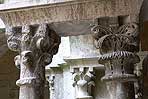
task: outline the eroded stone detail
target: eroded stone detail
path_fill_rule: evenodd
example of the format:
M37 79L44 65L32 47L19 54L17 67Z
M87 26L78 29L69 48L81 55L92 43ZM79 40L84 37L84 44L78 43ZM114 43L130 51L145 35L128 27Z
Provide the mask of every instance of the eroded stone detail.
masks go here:
M55 90L54 92L55 88L55 85L54 87L55 81L55 75L52 75L48 76L47 80L49 83L50 96L50 99L55 99Z
M95 86L94 77L95 77L93 72L94 72L92 68L91 67L89 68L79 67L81 68L77 68L77 70L75 67L73 74L73 82L74 80L73 85L74 88L75 86L76 94L76 99L93 99L93 96L91 96L91 87L94 86Z
M6 28L6 33L8 46L11 50L19 52L19 56L18 54L14 59L15 60L15 64L19 69L20 67L20 78L16 83L19 87L20 85L20 95L19 99L43 99L44 95L44 91L45 75L45 67L46 65L51 63L53 55L57 53L60 42L60 37L52 30L51 30L47 24L41 24L37 26L28 26L28 25L20 27L10 27ZM31 93L32 94L26 94L27 91Z
M139 43L138 36L138 28L137 24L133 23L128 23L130 24L126 24L120 27L116 30L115 28L113 29L109 27L106 27L99 25L93 27L92 30L94 33L95 44L96 48L100 49L100 52L101 54L98 59L99 63L104 64L106 69L105 74L104 78L103 76L102 79L103 81L107 81L108 88L110 95L111 99L133 99L134 95L134 92L133 81L136 81L136 77L134 73L134 64L138 63L140 60L138 56L136 53L138 50Z

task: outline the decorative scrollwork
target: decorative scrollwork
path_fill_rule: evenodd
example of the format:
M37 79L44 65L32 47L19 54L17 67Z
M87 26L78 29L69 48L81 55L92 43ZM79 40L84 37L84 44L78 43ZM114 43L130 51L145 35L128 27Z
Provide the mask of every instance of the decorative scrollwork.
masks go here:
M7 43L9 48L14 51L19 51L20 50L21 36L21 32L19 28L9 27L7 27L6 30Z
M6 28L6 35L8 39L7 42L8 42L8 46L11 50L16 51L22 52L21 53L20 57L28 57L26 58L25 58L21 61L25 60L24 61L28 59L28 58L33 60L35 56L41 57L45 57L41 59L43 59L45 60L45 64L49 64L51 61L52 55L56 54L60 43L60 37L52 30L50 30L49 26L46 24L41 24L38 26L27 26L27 25L20 27L10 27ZM18 65L18 60L21 60L17 58L19 57L18 56L15 59L17 67ZM30 53L34 55L27 56L30 54ZM42 60L41 60L42 62L44 61ZM39 57L38 59L40 59Z
M107 82L109 91L112 98L112 99L116 99L120 98L117 96L122 96L122 99L125 99L133 97L130 94L128 97L128 89L124 89L125 85L126 84L130 86L129 82L133 82L137 80L137 78L134 73L134 68L136 67L133 65L141 61L138 55L136 55L136 53L139 49L138 30L138 25L134 23L128 23L130 24L126 24L120 27L116 30L112 30L112 28L99 25L93 27L92 30L94 34L94 43L97 49L98 48L99 49L101 54L98 58L98 61L99 63L104 65L106 69L105 71L105 75L106 76L102 77L102 80ZM133 88L131 86L131 91L135 92L134 91ZM120 93L118 93L117 94L117 90L120 90ZM112 85L115 85L113 88ZM123 94L119 94L121 93L125 93Z
M130 79L131 76L131 79L135 77L135 75L126 67L130 64L134 64L139 62L140 61L139 57L134 53L137 51L138 51L138 26L134 23L130 23L122 26L117 30L111 30L111 28L109 28L102 26L98 25L93 27L92 30L94 33L95 44L98 49L99 47L100 51L101 55L100 55L98 60L100 64L105 64L105 65L107 69L106 76L101 79L106 80L113 80L113 79L117 80L117 79L121 80L121 79L123 80L127 78ZM116 66L118 63L118 67ZM129 65L132 66L134 65ZM133 68L135 67L130 67Z
M28 85L32 88L33 88L37 97L41 97L38 99L43 99L44 95L43 90L44 90L45 76L45 66L51 63L53 55L57 53L60 42L60 37L54 32L56 31L51 30L48 24L41 24L39 25L31 26L33 25L27 25L20 27L10 27L6 28L6 33L8 46L11 50L19 52L20 55L18 55L14 58L15 64L17 68L21 69L20 75L20 79L16 82L17 85L21 87L22 86L28 86Z
M137 41L138 37L138 26L134 23L129 23L131 24L127 24L122 26L117 30L116 31L114 30L109 29L111 28L107 28L103 26L98 25L92 28L93 33L94 31L95 46L100 49L100 51L102 54L111 52L116 51L125 51L134 52L138 50L138 39Z

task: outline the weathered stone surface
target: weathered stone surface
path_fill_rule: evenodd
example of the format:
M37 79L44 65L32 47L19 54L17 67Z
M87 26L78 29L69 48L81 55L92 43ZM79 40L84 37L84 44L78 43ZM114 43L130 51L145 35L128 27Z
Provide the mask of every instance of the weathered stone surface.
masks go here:
M45 67L46 65L51 63L53 55L56 54L60 43L60 37L52 30L50 30L47 24L41 24L37 27L27 26L27 25L20 27L22 28L7 27L6 30L7 42L8 46L12 51L16 51L19 52L19 55L18 55L14 58L15 64L19 69L20 67L20 78L16 83L20 88L19 99L42 99L44 98L45 74Z
M69 41L69 37L61 37L61 44L59 45L59 49L57 54L53 56L53 62L52 60L51 64L47 65L46 68L47 69L49 69L51 67L59 67L59 64L63 64L67 63L64 61L64 57L71 55L70 54L70 48L69 44L70 46Z
M76 59L81 58L93 58L97 57L100 53L98 49L97 50L93 44L94 41L93 40L92 34L88 34L86 35L71 36L69 37L70 47L70 56L66 58Z
M78 99L93 99L92 92L92 87L96 86L95 85L94 78L95 78L94 71L93 67L87 67L89 68L84 67L81 67L77 68L73 68L73 72L70 73L73 73L73 87L75 87L75 98Z
M54 4L35 5L29 6L23 4L24 6L13 7L13 5L9 6L6 4L4 4L0 5L0 16L6 25L11 26L20 26L28 24L51 23L53 23L53 25L55 29L63 24L62 22L66 22L69 24L74 24L75 26L78 25L83 27L83 25L87 26L87 28L91 28L91 24L92 22L93 25L95 23L93 22L96 18L105 17L119 16L132 15L138 15L140 10L141 4L143 0L109 0L111 1L105 0L78 0L76 1L72 1ZM75 27L75 29L70 28L73 30L62 31L56 30L60 33L65 32L75 31L83 33L85 32L85 30L79 28L78 31ZM89 25L86 21L92 21ZM62 24L58 24L54 25L55 23L59 23L59 22ZM73 25L68 25L69 27ZM63 26L63 30L64 28L66 26ZM75 33L77 32L72 32Z
M94 88L93 89L94 94L93 92L94 99L110 99L109 93L107 89L106 83L105 83L100 80L101 78L104 74L104 70L95 70L96 79L95 80L95 84L96 84Z
M30 5L32 5L32 3L37 4L43 4L52 3L56 3L68 1L73 1L71 0L3 0L3 3L7 4L5 3L14 4L14 3L20 5L22 1L23 2L30 2ZM16 6L17 6L17 5L16 4Z
M148 51L148 46L146 46L148 42L148 38L147 40L148 34L147 35L148 27L147 29L148 23L148 15L147 11L148 7L148 1L146 0L144 0L140 11L140 18L139 16L140 20L140 35L141 45L141 49L144 51Z
M139 49L139 44L138 33L139 35L138 29L138 25L134 23L127 23L121 19L119 21L117 16L112 18L105 19L101 19L105 21L101 21L100 24L93 27L92 30L94 33L94 39L95 39L94 43L97 49L98 48L100 50L100 54L102 54L98 57L98 61L99 63L104 65L105 67L105 75L106 76L102 77L102 81L105 81L110 95L110 99L135 99L134 81L136 81L136 77L134 73L135 64L139 62L140 62L139 56L137 55L136 54L136 53ZM115 23L113 24L110 23Z
M51 28L52 28L62 36L73 35L85 34L90 34L90 29L92 26L92 24L96 23L97 19L97 18L109 16L109 17L114 16L121 16L130 15L137 16L142 2L142 0L109 0L111 1L105 0L76 0L78 1L66 2L67 3L49 4L39 3L29 4L29 2L24 3L23 5L18 3L19 6L8 6L11 4L5 5L1 5L2 11L1 9L0 15L4 22L5 22L6 26L15 26L13 27L31 24L33 25L36 24L44 23L48 23ZM98 66L103 67L97 64L96 66L97 61L96 57L99 57L95 54L101 54L96 50L95 50L92 44L92 38L90 36L86 36L80 37L82 36L72 37L71 40L77 43L71 44L76 48L71 48L71 52L72 57L69 57L70 63L72 64L71 67L87 67L91 66L93 67ZM63 74L55 75L58 77L54 80L56 80L57 84L55 96L58 97L55 99L74 99L74 90L71 85L72 85L72 81L71 77L72 75L70 72L69 68L63 70ZM103 84L98 81L95 81L98 83L96 84L98 89L94 89L95 91L94 98L98 99L109 99L109 96L106 90L105 85L101 86ZM63 89L64 92L62 96L62 94L57 94ZM29 91L28 90L24 91L24 92L28 93ZM29 64L25 64L24 66L29 66ZM40 44L37 48L41 48ZM19 59L16 63L17 64L19 63ZM58 89L59 88L62 84L62 88ZM99 92L100 88L103 91ZM23 42L22 43L26 45L28 45ZM16 57L17 60L20 57ZM96 76L98 76L103 74L99 74ZM27 82L23 82L24 85ZM135 17L133 17L134 21ZM14 49L15 51L15 47L14 45ZM26 87L22 87L22 89L24 88ZM23 48L27 49L26 47ZM97 78L100 79L100 77ZM11 42L10 45L12 44Z
M63 97L64 90L62 89L64 88L63 85L64 81L63 83L63 70L59 67L51 67L50 69L46 69L46 79L49 83L49 92L50 96L49 99L62 99Z

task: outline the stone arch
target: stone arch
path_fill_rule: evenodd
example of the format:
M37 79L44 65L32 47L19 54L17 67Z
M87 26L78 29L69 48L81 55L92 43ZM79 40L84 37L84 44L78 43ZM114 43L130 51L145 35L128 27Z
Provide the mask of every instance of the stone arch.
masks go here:
M144 0L142 6L141 7L140 14L140 18L139 16L140 20L140 34L141 46L141 50L144 51L148 51L148 9L147 11L148 7L148 0Z

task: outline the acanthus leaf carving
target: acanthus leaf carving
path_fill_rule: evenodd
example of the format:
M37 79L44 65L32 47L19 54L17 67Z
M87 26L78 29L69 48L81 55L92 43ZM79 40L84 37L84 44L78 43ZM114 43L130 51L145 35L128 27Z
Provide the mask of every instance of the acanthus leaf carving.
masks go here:
M51 63L53 55L57 53L60 42L60 38L54 31L49 28L48 24L41 24L33 26L31 25L25 25L21 27L8 27L6 31L7 40L8 46L11 50L19 52L20 55L17 55L14 59L16 67L20 68L20 78L16 83L19 87L20 85L20 94L24 92L21 90L25 90L26 89L21 89L22 86L31 86L33 92L31 93L35 95L35 98L32 99L43 99L44 95L43 90L44 90L45 76L45 66ZM28 99L24 97L23 97L20 99ZM29 87L28 91L30 89Z
M137 39L138 39L138 28L137 24L133 23L128 23L130 24L126 24L122 26L117 30L111 30L111 28L107 28L104 26L102 26L98 25L93 27L92 30L94 33L95 44L97 48L98 48L102 51L100 51L102 54L107 53L110 51L127 51L134 52L138 50L139 43Z
M92 29L95 42L94 43L97 49L98 48L100 50L100 54L102 54L98 57L98 61L99 63L104 65L106 69L105 70L105 76L101 78L104 82L105 80L110 94L111 99L124 99L131 98L135 97L134 90L133 86L134 86L131 82L137 81L137 78L134 73L135 64L140 62L140 58L139 57L136 53L139 49L139 40L138 38L139 34L138 29L138 25L134 23L129 23L123 25L116 30L117 29L112 29L111 27L107 27L99 25L94 26ZM132 86L128 89L127 87L127 90L125 85ZM132 94L128 94L129 90L133 92ZM118 93L118 91L119 89L122 94Z
M10 27L6 27L6 34L5 32L7 39L7 43L9 48L14 51L19 51L20 49L21 38L21 34L19 33L21 33L20 28Z

